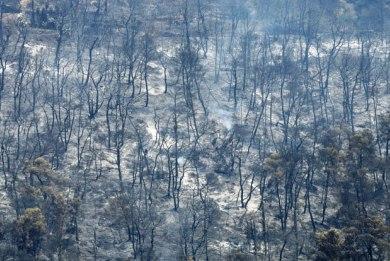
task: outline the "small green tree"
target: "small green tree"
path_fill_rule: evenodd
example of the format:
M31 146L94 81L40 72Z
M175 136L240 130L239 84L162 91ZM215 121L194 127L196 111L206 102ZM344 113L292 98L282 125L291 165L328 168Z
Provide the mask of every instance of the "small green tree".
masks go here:
M349 139L349 144L347 152L346 150L345 169L345 174L341 183L341 203L346 210L351 210L353 214L356 209L364 213L368 212L366 206L368 202L374 200L374 196L378 196L375 192L375 181L377 180L375 177L379 169L379 158L376 153L374 136L370 130L364 130L354 133ZM351 217L345 216L347 223L350 218Z
M18 250L22 253L34 257L40 252L46 231L46 222L41 210L42 209L36 208L27 208L24 212L16 222L15 227L15 239L17 243Z
M322 213L322 223L324 223L328 206L328 200L332 187L336 185L337 175L341 167L341 162L343 157L341 149L342 145L339 140L340 134L338 130L329 128L325 130L321 136L320 142L321 146L319 150L320 164L322 169L325 174L325 183L323 196Z
M345 239L343 249L344 247L344 257L353 260L385 260L385 252L389 250L390 245L387 239L390 231L388 226L386 226L381 218L377 217L367 217L357 216L356 220L351 220L351 226L347 227L343 229Z
M332 228L328 230L317 232L315 236L317 248L316 260L384 260L387 249L390 247L389 243L387 239L390 231L389 229L379 217L370 217L364 218L357 216L355 220L350 220L350 225L339 229Z
M317 260L335 260L340 259L342 255L341 250L342 252L343 242L343 236L341 231L333 228L328 230L322 231L316 233L315 238L318 250Z
M64 196L63 189L65 181L57 172L53 171L49 162L43 158L37 158L27 164L24 170L24 179L18 180L17 187L18 200L17 205L19 208L19 212L26 211L29 209L38 209L43 217L46 234L44 235L48 244L45 244L45 253L52 255L57 252L58 258L61 258L63 250L63 241L69 216L69 209L67 200Z

